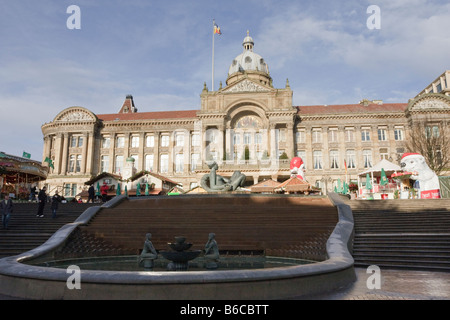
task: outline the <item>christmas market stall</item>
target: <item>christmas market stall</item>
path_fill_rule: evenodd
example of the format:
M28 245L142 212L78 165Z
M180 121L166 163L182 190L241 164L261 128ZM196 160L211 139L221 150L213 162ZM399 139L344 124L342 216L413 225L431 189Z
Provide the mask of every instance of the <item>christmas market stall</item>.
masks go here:
M401 187L399 184L398 180L394 179L395 174L402 171L401 167L383 158L381 161L372 167L358 174L358 180L359 192L358 197L361 199L393 199L398 197Z

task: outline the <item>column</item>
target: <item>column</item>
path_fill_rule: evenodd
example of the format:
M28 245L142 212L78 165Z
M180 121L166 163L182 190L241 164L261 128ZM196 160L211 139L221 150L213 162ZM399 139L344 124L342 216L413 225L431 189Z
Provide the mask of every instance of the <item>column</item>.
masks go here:
M67 164L69 140L69 135L68 133L64 133L63 136L63 144L62 153L61 168L61 172L60 170L59 174L65 175L67 171Z
M144 152L145 140L145 132L141 132L139 136L139 149L138 154L139 160L138 158L138 163L135 164L137 171L138 172L143 171L145 166Z
M169 157L168 164L168 173L169 175L173 175L175 170L174 171L175 161L175 152L174 148L175 144L175 133L173 130L170 134L169 132L169 142L168 153Z
M56 137L55 146L55 154L54 171L52 171L56 174L60 174L61 172L61 166L62 158L61 158L63 147L63 135L60 133L58 133Z
M270 158L273 160L271 161L276 161L278 158L278 154L276 136L276 127L275 129L276 124L270 124L269 127L270 133L269 131L270 139Z
M184 158L183 160L184 164L183 173L187 175L188 173L189 175L190 167L190 161L191 155L190 157L191 151L191 134L189 130L184 130L184 135L185 135L184 139L184 143L183 150Z
M83 133L82 138L83 136L82 154L81 168L81 173L86 173L87 163L87 149L89 136L88 133Z
M93 161L95 149L95 140L94 133L92 132L88 132L86 135L88 140L87 145L87 155L85 172L89 174L92 174L93 172Z
M110 142L109 161L109 166L108 171L109 173L113 173L114 172L115 154L116 137L116 133L111 133L110 136Z
M286 153L287 153L289 159L292 159L294 156L294 136L293 123L287 123L287 127L286 131L287 139L286 143L287 143Z
M231 160L232 158L233 151L232 148L232 142L231 144L232 138L232 131L230 127L226 128L225 139L225 150L226 160Z
M154 149L153 156L153 162L154 160L153 168L153 172L159 172L160 165L159 167L160 159L160 154L159 150L160 140L160 133L159 131L155 131L154 134L154 146L153 151Z
M224 135L225 137L224 126L222 125L218 125L220 126L217 126L219 134L218 141L218 162L222 162L224 153L224 147L225 145L224 140L225 142Z
M50 158L51 144L51 136L47 135L45 136L44 137L44 144L43 153L42 162L44 163L46 162L44 162L47 157Z

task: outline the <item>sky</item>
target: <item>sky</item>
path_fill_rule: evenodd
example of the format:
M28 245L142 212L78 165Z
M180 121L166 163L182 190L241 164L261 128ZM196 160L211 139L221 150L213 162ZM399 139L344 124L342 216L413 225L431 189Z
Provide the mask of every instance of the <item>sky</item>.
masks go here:
M117 113L128 94L132 95L139 112L200 109L200 96L204 83L212 90L212 65L213 19L220 28L223 35L214 35L214 88L218 90L220 81L225 85L229 67L234 58L243 51L242 43L248 31L254 40L254 51L266 60L275 88L285 88L287 78L293 92L293 106L313 105L352 104L364 99L381 100L387 103L406 103L450 67L450 2L439 0L348 0L344 1L230 0L225 1L189 0L156 1L152 0L38 0L0 0L0 151L20 157L25 150L35 160L42 161L43 143L42 125L51 122L63 109L79 105L97 114ZM71 5L76 5L79 11L73 11Z

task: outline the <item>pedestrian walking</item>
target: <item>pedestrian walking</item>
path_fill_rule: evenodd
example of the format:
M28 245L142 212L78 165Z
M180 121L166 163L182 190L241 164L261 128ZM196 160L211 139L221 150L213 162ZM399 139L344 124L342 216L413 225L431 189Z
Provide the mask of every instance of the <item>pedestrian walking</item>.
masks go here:
M56 218L56 214L58 207L60 201L61 203L61 198L58 193L58 191L55 191L55 193L51 199L51 203L52 217L54 219Z
M95 197L95 192L94 185L91 185L88 190L88 200L87 202L88 204L91 199L93 204L94 203Z
M45 204L47 200L46 187L44 186L40 191L38 195L38 211L36 216L39 217L44 217L43 211L44 211Z
M0 202L0 208L2 212L2 223L3 229L8 229L8 226L11 214L13 211L13 203L11 199L10 200L9 195L5 195L5 199Z

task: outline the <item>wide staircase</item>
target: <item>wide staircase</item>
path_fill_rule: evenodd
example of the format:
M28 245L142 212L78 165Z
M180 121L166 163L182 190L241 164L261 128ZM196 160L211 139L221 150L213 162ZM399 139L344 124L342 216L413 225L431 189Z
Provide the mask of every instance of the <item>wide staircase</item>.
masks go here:
M338 220L337 210L326 197L277 197L249 196L217 197L208 195L192 197L183 196L175 197L158 197L136 200L126 199L114 208L102 208L86 226L80 226L62 250L55 255L60 258L67 257L120 254L139 254L142 250L146 234L151 232L153 244L157 250L170 250L168 243L174 242L174 236L185 236L188 242L193 243L192 250L202 250L207 241L209 233L215 233L221 254L263 254L277 256L287 256L315 260L326 260L326 241L335 227Z
M65 224L74 222L88 207L101 204L60 203L57 212L57 218L52 220L51 215L50 203L47 203L44 209L44 218L36 217L38 203L14 203L14 210L10 217L9 228L5 230L0 228L0 258L16 255L30 250L37 247L46 241L60 228Z
M355 224L355 232L353 250L353 254L355 261L355 266L366 267L370 265L376 265L383 268L446 271L450 271L450 199L439 199L427 200L423 199L405 200L376 200L364 201L354 200L345 202L352 207Z

